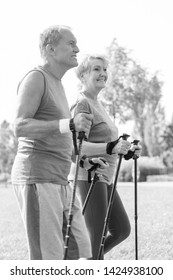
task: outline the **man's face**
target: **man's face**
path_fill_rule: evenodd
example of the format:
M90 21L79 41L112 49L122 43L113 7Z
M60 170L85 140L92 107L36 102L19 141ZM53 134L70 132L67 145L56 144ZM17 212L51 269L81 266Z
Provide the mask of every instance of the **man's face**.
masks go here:
M70 30L63 30L62 33L62 37L59 41L57 46L53 49L55 49L55 57L54 57L57 62L68 69L75 67L78 65L77 58L77 54L79 51L79 49L77 45L77 41L73 34Z

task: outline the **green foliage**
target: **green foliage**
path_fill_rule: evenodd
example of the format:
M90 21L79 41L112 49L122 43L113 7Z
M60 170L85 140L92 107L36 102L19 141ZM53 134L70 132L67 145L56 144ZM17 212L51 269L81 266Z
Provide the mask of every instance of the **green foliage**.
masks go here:
M123 160L121 164L121 166L119 176L119 181L124 182L131 182L133 178L132 176L133 164L133 160L127 160L129 161Z
M145 127L144 140L147 147L148 153L148 154L150 157L161 156L163 150L162 143L162 137L165 127L165 117L164 110L159 103L154 112L155 113L148 113L148 115L145 122Z
M165 150L169 150L173 148L173 125L172 123L166 126L162 136L162 143L165 149Z
M14 159L17 149L17 140L14 136L13 131L11 126L7 121L3 121L0 126L0 173L10 173L11 171L11 169Z
M159 175L164 174L166 173L166 169L164 164L160 158L158 157L141 157L138 161L139 171L140 169L140 174L139 181L146 181L148 175Z
M138 170L138 180L141 181L146 181L148 175L158 175L165 174L167 171L163 162L159 157L140 157L137 162ZM121 167L120 172L119 180L122 181L126 182L130 182L133 180L134 176L134 164L133 160L126 161L124 160Z
M172 148L169 150L163 151L161 158L162 158L163 162L165 165L165 166L169 168L173 167L173 148Z
M165 128L162 135L161 144L162 151L163 151L161 155L162 157L162 159L165 165L169 168L173 167L173 122L169 124L168 124Z
M159 80L157 72L153 75L149 74L146 69L139 65L135 60L131 58L128 50L118 45L118 44L115 38L108 49L108 57L110 62L109 67L109 78L107 82L107 86L103 92L101 97L102 101L108 109L110 115L119 119L122 123L126 123L129 119L134 121L134 134L142 141L143 149L143 155L155 156L161 154L160 143L160 136L163 131L165 120L164 110L161 105L160 102L162 96L161 92L162 86L162 82Z

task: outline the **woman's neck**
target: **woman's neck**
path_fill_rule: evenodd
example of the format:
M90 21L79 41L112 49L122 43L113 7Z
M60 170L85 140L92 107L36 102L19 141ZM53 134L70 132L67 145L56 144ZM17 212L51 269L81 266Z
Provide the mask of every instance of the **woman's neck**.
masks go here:
M82 90L82 94L91 99L96 100L97 100L97 97L99 93L99 91L97 92L94 90L83 88Z

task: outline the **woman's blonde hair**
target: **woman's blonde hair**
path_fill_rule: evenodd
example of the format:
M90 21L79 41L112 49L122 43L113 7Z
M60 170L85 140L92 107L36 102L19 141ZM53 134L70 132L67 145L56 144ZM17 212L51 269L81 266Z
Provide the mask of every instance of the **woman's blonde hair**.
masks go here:
M82 61L76 69L76 74L79 80L82 82L82 80L83 74L84 74L90 71L91 67L91 62L96 59L99 59L103 61L103 62L106 66L107 68L108 64L108 61L106 57L107 56L101 55L97 55L98 54L94 55L86 55L83 59Z

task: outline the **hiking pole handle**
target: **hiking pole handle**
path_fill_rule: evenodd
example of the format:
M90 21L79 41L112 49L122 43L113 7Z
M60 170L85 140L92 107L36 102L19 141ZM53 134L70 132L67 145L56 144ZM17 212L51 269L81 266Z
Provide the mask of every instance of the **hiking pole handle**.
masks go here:
M131 136L125 133L124 133L118 138L120 139L123 138L121 139L126 140L129 139L127 138ZM124 155L120 153L119 155L120 159L120 162L121 160L123 156Z
M84 131L80 131L78 135L78 137L79 141L83 141L84 139L88 139L87 138Z
M135 141L131 142L132 144L137 145L139 145L137 144L141 141L139 140L133 140Z
M122 136L119 137L123 139L123 140L127 140L129 136L130 137L131 136L125 133L124 132Z
M131 142L131 144L138 145L138 142L139 144L140 140L133 140L135 141ZM137 159L138 157L138 156L134 154L133 159ZM134 149L137 150L138 150L138 148Z

